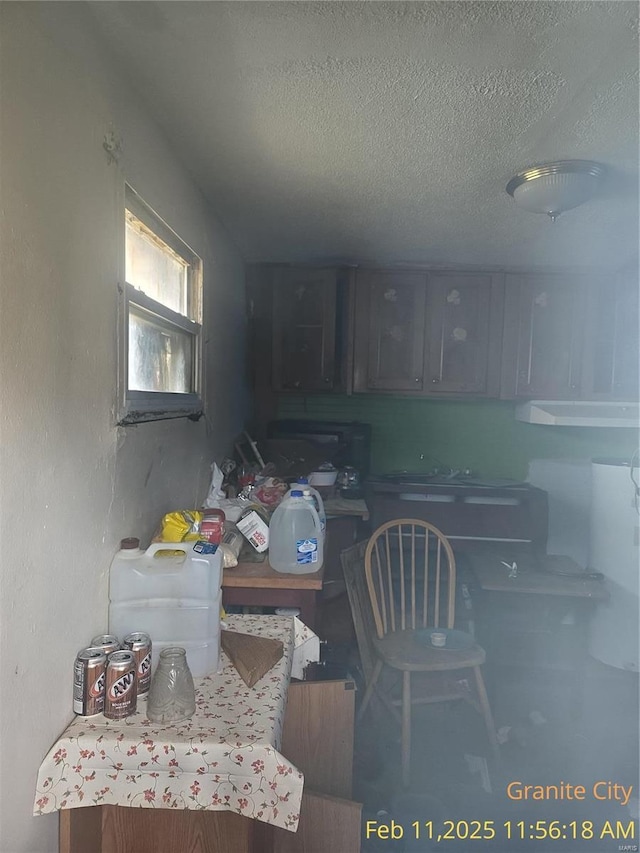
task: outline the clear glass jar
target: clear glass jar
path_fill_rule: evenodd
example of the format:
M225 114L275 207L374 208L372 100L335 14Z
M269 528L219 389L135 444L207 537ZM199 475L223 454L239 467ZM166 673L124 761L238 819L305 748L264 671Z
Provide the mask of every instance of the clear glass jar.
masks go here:
M159 661L151 683L147 706L147 717L154 723L166 723L177 722L190 718L195 713L195 689L192 675L187 662L185 649L180 647L167 647L160 652Z

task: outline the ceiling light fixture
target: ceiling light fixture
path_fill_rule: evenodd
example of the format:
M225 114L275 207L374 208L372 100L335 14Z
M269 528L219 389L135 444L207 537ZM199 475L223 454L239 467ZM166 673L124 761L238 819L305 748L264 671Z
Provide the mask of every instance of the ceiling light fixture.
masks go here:
M531 212L547 214L553 222L562 213L586 202L596 193L601 179L605 172L605 167L595 161L581 160L564 160L530 167L514 176L506 186L506 190L518 205Z

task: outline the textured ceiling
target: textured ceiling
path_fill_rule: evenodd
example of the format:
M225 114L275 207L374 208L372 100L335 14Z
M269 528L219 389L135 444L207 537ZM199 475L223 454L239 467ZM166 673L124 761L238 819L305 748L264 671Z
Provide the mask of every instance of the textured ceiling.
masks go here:
M90 2L95 23L248 260L506 265L621 265L638 253L638 4L634 2L510 2L135 2ZM519 210L503 188L513 174L531 163L568 158L596 159L609 167L610 178L601 196L551 223L546 217Z

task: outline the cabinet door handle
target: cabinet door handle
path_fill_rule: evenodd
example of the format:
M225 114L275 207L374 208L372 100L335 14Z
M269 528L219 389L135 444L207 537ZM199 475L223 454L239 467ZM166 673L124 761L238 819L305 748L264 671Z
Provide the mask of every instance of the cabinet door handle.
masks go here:
M414 380L415 383L419 384L421 381L420 377L416 377Z
M330 381L330 377L323 377L323 382L327 384L329 384L331 380Z
M439 378L435 377L431 380L433 384L438 384L440 382Z

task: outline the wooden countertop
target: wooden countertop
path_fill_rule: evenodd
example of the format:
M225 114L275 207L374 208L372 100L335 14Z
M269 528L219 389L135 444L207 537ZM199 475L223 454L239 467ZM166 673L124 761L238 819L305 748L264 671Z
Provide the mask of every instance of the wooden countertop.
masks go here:
M276 572L266 559L261 562L240 561L236 567L223 570L222 588L242 588L295 589L322 590L325 565L323 565L318 571L307 574L291 574Z

